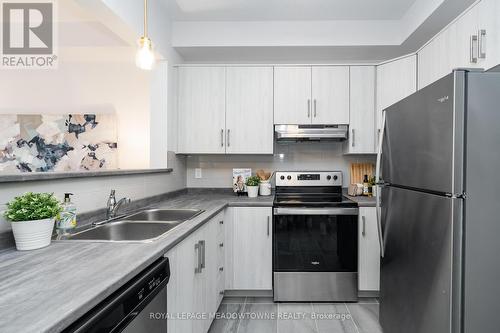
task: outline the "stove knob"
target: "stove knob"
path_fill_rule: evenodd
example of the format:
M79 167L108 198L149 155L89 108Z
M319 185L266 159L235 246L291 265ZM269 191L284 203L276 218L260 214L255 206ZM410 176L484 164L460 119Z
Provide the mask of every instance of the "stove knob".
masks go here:
M338 176L335 175L333 178L335 181L338 180Z
M330 181L332 177L329 175L326 177L328 181Z
M291 180L292 178L289 174L287 177L287 180Z
M281 177L280 175L280 179L283 180L286 178L282 175Z

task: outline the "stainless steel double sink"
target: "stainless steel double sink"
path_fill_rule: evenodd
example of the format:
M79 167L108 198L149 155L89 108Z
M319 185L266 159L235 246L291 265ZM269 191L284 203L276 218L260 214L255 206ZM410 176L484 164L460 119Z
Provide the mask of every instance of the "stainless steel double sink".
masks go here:
M63 240L98 241L123 242L149 242L154 241L183 223L195 217L203 212L203 210L189 209L148 209L110 221L99 224L88 229L83 230L70 235L58 239Z

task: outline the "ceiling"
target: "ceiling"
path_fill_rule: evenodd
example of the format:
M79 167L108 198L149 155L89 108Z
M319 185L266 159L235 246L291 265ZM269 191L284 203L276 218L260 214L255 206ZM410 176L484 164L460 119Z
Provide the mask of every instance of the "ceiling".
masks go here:
M417 0L166 0L169 6L174 20L179 21L278 21L303 20L394 20L401 19L404 15Z

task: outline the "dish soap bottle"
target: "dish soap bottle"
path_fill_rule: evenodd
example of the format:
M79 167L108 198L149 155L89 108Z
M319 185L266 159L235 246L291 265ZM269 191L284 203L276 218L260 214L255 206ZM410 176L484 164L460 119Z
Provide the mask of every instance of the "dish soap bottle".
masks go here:
M57 232L61 235L68 234L71 229L75 228L77 224L76 219L76 206L71 200L70 196L74 194L70 193L65 193L64 200L62 204L62 209L59 216L57 223Z

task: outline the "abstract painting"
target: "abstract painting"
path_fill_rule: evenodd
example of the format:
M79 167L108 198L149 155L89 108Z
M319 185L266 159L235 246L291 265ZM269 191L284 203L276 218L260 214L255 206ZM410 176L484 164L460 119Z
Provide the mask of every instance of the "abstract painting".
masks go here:
M111 169L117 169L117 142L116 119L115 114L105 114L101 115L89 114L45 115L0 115L0 173L31 172L76 171Z

